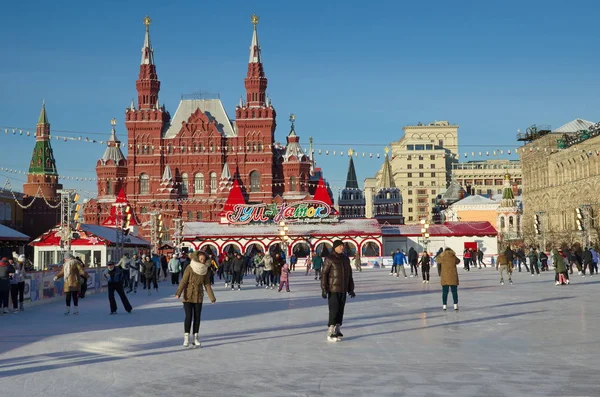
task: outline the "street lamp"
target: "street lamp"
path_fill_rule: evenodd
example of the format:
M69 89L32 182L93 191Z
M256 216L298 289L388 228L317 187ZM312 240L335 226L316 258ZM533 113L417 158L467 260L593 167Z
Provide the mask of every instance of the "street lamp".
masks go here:
M287 243L289 242L290 238L288 235L288 231L289 229L284 220L279 223L279 232L282 248L283 251L285 248L285 254L287 258Z
M427 245L429 242L429 236L430 238L429 229L430 225L425 219L421 219L420 224L421 222L421 239L425 252L427 249Z

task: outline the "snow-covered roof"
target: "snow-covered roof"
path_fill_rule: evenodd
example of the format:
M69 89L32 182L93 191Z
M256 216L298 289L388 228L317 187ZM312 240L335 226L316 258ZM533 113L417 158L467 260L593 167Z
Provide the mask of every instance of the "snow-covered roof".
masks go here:
M80 227L84 232L90 233L111 243L116 245L116 229L114 228L96 225L88 224L81 224ZM129 235L125 237L126 243L130 245L144 245L148 246L151 245L149 242L139 237Z
M27 241L31 238L30 237L13 229L1 224L0 225L0 241Z
M464 206L485 205L497 205L498 203L497 201L484 197L480 195L472 195L458 201L452 205L453 207L460 206Z
M176 137L182 128L182 123L186 122L193 113L199 108L209 119L216 121L218 131L223 135L227 137L236 136L230 120L220 99L195 99L187 100L181 100L169 127L164 136L165 139L171 139Z
M578 132L582 130L588 130L594 123L586 120L580 119L576 119L571 121L552 131L552 132L557 133L574 133Z
M381 231L378 221L374 219L353 219L351 220L344 220L337 223L315 223L311 224L301 223L296 224L292 223L287 223L289 236L332 236L373 235L377 236L381 235ZM239 238L244 237L252 237L279 236L279 225L275 224L255 225L238 225L220 224L212 222L185 222L183 232L184 239L189 239L193 240L197 237L208 237L212 238L227 237Z

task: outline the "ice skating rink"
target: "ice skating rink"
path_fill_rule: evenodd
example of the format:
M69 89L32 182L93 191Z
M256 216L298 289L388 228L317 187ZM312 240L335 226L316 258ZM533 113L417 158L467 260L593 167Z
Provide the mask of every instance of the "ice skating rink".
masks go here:
M247 276L242 291L226 290L223 283L215 284L216 304L204 303L200 333L202 348L183 348L183 307L173 296L175 288L163 281L159 295L147 296L144 290L129 295L134 309L132 314L125 313L119 301L119 315L110 316L106 292L89 296L80 302L80 315L65 316L63 300L29 308L24 312L0 317L0 395L25 397L82 396L369 396L479 396L599 396L597 377L600 367L600 277L571 276L571 286L554 287L553 272L532 277L529 273L514 273L514 285L499 286L498 273L492 269L460 271L459 312L452 311L451 298L448 312L441 311L441 289L436 269L432 270L431 284L422 284L420 279L390 277L387 269L372 269L354 273L357 297L348 300L343 328L344 342L326 342L327 308L317 281L298 270L290 275L292 293L255 288L252 276Z

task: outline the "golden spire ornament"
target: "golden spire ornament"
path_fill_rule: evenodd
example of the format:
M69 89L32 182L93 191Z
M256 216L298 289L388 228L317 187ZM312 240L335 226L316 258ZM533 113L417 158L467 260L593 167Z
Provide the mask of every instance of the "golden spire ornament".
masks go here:
M143 22L146 27L147 31L148 30L150 25L152 21L152 19L147 15L143 18Z
M256 26L259 22L260 17L255 14L254 13L251 17L251 21L254 26L256 27Z

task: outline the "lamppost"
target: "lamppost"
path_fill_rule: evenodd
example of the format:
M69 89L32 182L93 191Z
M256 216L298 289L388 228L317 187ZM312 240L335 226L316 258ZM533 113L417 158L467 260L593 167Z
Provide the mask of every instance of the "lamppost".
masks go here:
M426 219L421 219L421 221L420 222L422 226L421 231L421 243L422 241L424 251L427 251L427 246L429 242L429 239L430 235L428 230L430 226L429 223L427 223Z
M290 239L290 238L287 233L288 233L288 226L286 226L285 221L281 221L279 224L279 233L282 246L282 252L285 248L285 253L286 259L288 255L287 250L287 245Z

